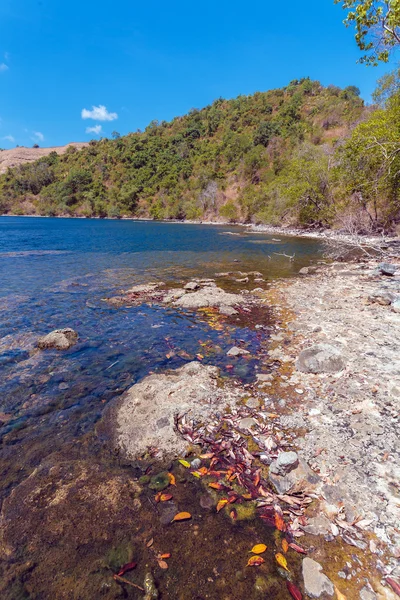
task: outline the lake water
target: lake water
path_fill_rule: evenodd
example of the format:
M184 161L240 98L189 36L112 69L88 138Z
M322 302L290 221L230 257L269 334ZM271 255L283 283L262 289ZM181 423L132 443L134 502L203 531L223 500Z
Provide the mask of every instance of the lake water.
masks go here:
M103 300L137 283L163 281L172 285L197 277L212 277L219 271L260 271L265 280L295 275L301 267L322 258L319 241L254 233L242 227L127 221L7 217L0 217L0 499L7 497L15 486L52 455L75 458L93 456L109 469L112 461L95 438L95 427L109 401L150 372L180 367L201 352L205 362L220 367L223 375L251 382L259 365L257 350L268 334L268 329L260 330L249 324L227 319L224 327L218 327L202 314L154 305L129 308L111 306ZM79 343L67 352L35 351L35 343L38 337L54 329L72 326L79 334ZM225 352L240 338L256 358L236 361L233 371ZM19 595L14 591L7 598L48 597L44 595ZM62 598L87 598L86 593L58 595ZM248 286L224 282L227 288L238 290ZM294 256L292 261L282 254Z

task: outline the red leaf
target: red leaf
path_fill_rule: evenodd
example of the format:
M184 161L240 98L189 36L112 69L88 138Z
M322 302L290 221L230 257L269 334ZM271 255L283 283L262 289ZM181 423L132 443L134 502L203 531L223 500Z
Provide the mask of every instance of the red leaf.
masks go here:
M300 591L292 582L288 581L287 582L287 588L289 592L294 600L302 600L303 597Z
M124 575L126 572L131 570L135 568L137 564L136 562L131 562L122 566L117 575L120 576Z
M391 586L394 592L400 597L400 585L397 581L390 577L387 577L386 579L387 583Z
M294 543L290 543L289 546L291 548L297 552L301 554L307 554L307 552L305 549Z

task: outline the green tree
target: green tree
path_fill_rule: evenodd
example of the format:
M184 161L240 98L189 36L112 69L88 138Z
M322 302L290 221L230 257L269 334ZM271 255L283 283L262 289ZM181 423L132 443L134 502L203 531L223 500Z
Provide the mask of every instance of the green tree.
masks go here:
M355 39L360 49L365 53L360 60L360 62L376 66L379 61L388 62L391 51L400 45L400 0L335 0L335 3L341 4L343 8L348 11L347 16L344 22L346 26L350 26L354 25L356 30Z

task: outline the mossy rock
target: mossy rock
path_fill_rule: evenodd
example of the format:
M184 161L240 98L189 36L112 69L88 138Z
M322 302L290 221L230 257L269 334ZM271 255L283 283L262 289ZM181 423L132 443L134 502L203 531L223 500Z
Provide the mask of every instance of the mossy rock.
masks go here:
M169 476L168 472L164 471L159 473L152 477L150 481L149 488L155 491L161 491L165 489L169 486L170 482Z

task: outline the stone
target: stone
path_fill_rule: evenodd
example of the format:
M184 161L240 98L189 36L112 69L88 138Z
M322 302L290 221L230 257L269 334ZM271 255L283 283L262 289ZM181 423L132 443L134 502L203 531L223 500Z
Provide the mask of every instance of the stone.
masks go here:
M153 282L155 283L141 284L137 285L127 290L126 290L125 294L147 294L153 292L159 287L165 284L161 283L159 283Z
M400 298L396 298L392 303L392 310L396 313L400 313Z
M221 314L226 316L230 316L237 315L238 313L238 311L233 308L234 307L222 305L219 308L220 315Z
M344 369L346 365L346 362L340 350L332 345L323 343L324 344L317 344L302 351L297 358L296 365L297 370L306 373L311 373L315 374L324 373L335 373Z
M193 282L188 282L184 287L185 290L189 290L193 291L199 289L200 286L198 282L192 281Z
M319 563L308 557L303 559L302 568L305 592L311 598L322 598L324 593L329 596L334 596L334 586L327 576L322 573L322 567Z
M292 470L298 466L299 462L298 456L296 452L290 451L292 452L281 452L278 456L276 460L271 463L270 472L275 474L284 476Z
M226 353L228 354L226 355L235 357L243 355L250 354L250 352L244 349L234 346Z
M397 266L389 263L381 263L378 266L379 273L386 276L393 276L397 270Z
M361 589L360 594L360 600L378 600L378 598L374 591L369 588L369 587L366 586Z
M249 398L246 402L246 406L252 409L254 409L258 408L260 404L258 399L256 398Z
M38 349L49 349L66 350L76 344L78 340L78 335L73 329L69 328L55 330L44 336L38 339L37 343Z
M321 535L332 534L331 523L324 515L318 515L318 516L308 519L308 524L302 527L303 531L309 534L314 535Z
M240 278L235 280L236 282L241 283L247 283L249 282L249 278L247 277L243 277L245 278Z
M239 422L239 428L244 429L250 429L257 424L257 422L254 418L250 417L248 417L241 419Z
M165 374L152 374L133 386L120 398L116 399L115 404L111 403L106 418L111 419L111 427L116 448L130 460L144 455L149 447L155 447L165 456L178 456L185 452L188 443L175 429L175 414L185 414L188 420L205 421L227 404L236 403L239 393L236 388L220 387L218 381L219 370L215 367L203 365L196 361L187 364L180 368Z
M269 475L269 480L279 494L284 494L293 489L311 489L316 487L320 480L318 476L312 471L304 460L299 459L299 465L295 468L284 475L277 474L270 470Z
M210 306L218 307L221 306L235 306L244 303L245 299L240 295L226 292L220 288L216 287L208 287L186 294L177 300L173 302L174 306L182 308L193 309L202 308Z
M197 458L196 458L192 461L191 462L191 466L193 469L197 469L201 467L201 459Z
M392 304L396 297L394 293L388 290L382 289L383 290L378 290L372 293L368 297L368 301L372 303L377 303L384 306L388 306Z
M310 272L308 267L304 267L299 270L299 274L304 275L308 275Z

